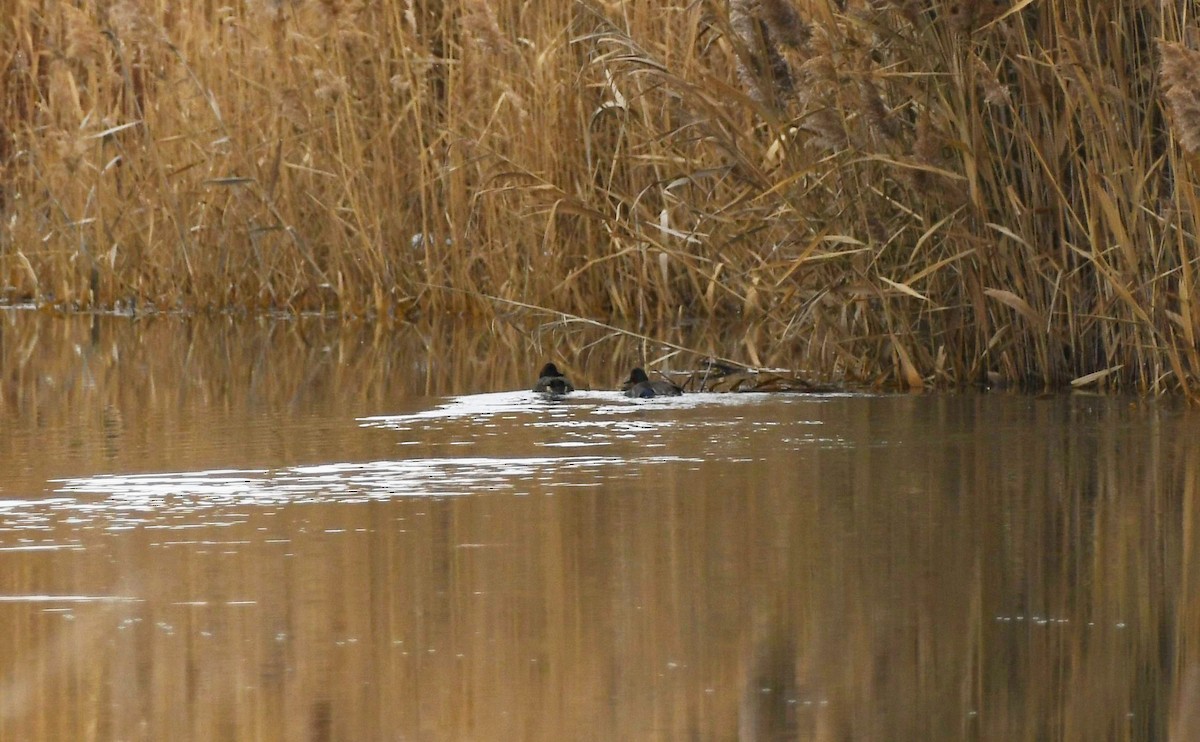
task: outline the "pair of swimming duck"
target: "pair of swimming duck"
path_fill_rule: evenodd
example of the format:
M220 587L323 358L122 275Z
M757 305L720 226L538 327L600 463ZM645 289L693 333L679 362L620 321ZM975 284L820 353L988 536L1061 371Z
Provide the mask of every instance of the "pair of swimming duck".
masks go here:
M638 367L631 370L629 377L622 385L622 390L625 396L633 398L652 398L658 396L678 396L682 394L681 388L667 381L649 379L644 369ZM554 396L561 396L574 391L574 387L553 363L547 363L541 370L533 391Z

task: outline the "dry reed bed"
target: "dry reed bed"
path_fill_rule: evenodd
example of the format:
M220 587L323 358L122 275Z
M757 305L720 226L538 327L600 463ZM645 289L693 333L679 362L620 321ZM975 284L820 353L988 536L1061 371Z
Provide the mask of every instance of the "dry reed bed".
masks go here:
M344 315L392 318L449 311L492 312L509 300L630 326L650 326L682 315L745 316L778 344L802 348L807 367L861 380L917 386L995 378L1049 384L1068 382L1157 392L1200 389L1194 266L1197 199L1193 151L1200 143L1200 80L1196 56L1186 45L1198 4L1119 0L1107 4L884 0L743 0L653 3L449 0L206 3L133 0L72 4L8 0L0 36L0 168L0 299L77 307L141 306L335 311Z

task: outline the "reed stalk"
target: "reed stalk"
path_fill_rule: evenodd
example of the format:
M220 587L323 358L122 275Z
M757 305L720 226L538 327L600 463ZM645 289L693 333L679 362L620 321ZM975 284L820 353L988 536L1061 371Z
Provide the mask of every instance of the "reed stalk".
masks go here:
M494 297L639 329L689 317L743 317L776 343L804 349L806 366L858 380L916 387L986 381L1194 393L1200 386L1195 274L1200 89L1194 38L1197 4L1117 0L1106 4L889 0L712 0L635 5L605 1L415 0L393 3L259 0L220 6L200 2L3 0L0 33L0 300L61 307L322 312L387 320L449 312L495 314Z

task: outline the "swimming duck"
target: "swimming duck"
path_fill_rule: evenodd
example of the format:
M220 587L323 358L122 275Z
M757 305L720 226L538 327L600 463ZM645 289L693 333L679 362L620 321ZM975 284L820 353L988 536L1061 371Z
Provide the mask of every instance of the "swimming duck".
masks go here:
M554 363L547 363L541 370L533 391L554 396L560 396L574 391L573 385L557 368Z
M622 389L626 397L641 398L650 398L658 396L678 396L682 394L682 389L674 384L666 381L657 380L651 381L641 367L635 367L630 373L630 377L622 384Z

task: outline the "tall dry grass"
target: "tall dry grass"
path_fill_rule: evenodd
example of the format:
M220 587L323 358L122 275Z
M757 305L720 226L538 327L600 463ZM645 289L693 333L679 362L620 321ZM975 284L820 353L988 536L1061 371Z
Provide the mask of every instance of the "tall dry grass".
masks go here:
M387 318L423 313L508 311L513 301L639 328L694 315L743 315L778 344L801 347L809 367L863 380L917 386L989 379L1163 391L1200 389L1199 309L1194 302L1200 90L1190 43L1198 4L1119 0L1103 4L982 0L721 0L636 4L605 1L414 0L392 3L269 0L221 5L195 2L3 0L0 33L1 298L69 307L146 306L189 309L314 310Z

